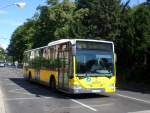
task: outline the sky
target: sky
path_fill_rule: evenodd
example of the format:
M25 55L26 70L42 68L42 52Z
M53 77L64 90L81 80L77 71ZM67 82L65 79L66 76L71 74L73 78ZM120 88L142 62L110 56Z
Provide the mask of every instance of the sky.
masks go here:
M36 9L39 5L41 5L45 4L46 0L4 0L0 0L0 46L2 46L5 50L9 44L11 37L12 34L18 26L23 24L27 19L33 17L34 13L35 15ZM130 5L133 6L146 1L147 0L131 0ZM23 1L26 3L26 6L23 8L22 9L17 7L18 6L12 5L11 4L22 2ZM128 0L123 0L123 2L124 2ZM9 7L6 7L7 6Z

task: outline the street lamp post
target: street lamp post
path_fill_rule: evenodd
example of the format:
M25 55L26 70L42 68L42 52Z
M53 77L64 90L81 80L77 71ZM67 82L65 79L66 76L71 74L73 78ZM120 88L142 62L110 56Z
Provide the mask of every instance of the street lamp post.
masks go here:
M21 1L21 2L9 4L5 6L1 7L0 8L1 9L9 7L15 5L20 8L24 8L26 4L25 2Z

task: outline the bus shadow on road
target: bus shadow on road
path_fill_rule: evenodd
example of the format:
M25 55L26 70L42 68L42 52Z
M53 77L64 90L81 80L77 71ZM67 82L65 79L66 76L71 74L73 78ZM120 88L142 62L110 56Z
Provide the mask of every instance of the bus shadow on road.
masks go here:
M24 92L29 92L27 93L32 94L36 96L37 97L44 97L42 96L47 97L59 98L70 99L70 98L77 99L81 99L96 98L108 98L109 96L102 94L68 94L58 91L53 91L48 87L42 85L34 82L30 82L26 80L23 78L9 78L10 80L19 86L24 89Z

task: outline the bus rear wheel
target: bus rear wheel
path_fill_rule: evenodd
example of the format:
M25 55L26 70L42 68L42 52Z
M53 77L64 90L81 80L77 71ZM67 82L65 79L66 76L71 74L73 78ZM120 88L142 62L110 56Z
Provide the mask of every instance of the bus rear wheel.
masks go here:
M32 82L31 81L31 72L29 72L28 79L28 81Z
M56 89L56 82L54 78L51 78L50 81L50 87L52 91L55 91Z

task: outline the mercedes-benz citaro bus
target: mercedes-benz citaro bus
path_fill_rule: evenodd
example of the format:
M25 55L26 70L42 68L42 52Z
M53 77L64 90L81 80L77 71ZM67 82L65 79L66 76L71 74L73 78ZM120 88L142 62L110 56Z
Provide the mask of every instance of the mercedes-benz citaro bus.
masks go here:
M60 90L64 92L73 94L88 93L111 93L115 92L116 88L115 89L116 76L115 55L114 46L113 42L109 41L96 40L86 39L62 39L60 40L51 42L46 46L26 51L25 50L24 57L24 67L23 69L24 77L30 81L35 81L42 84L47 85L54 89Z

